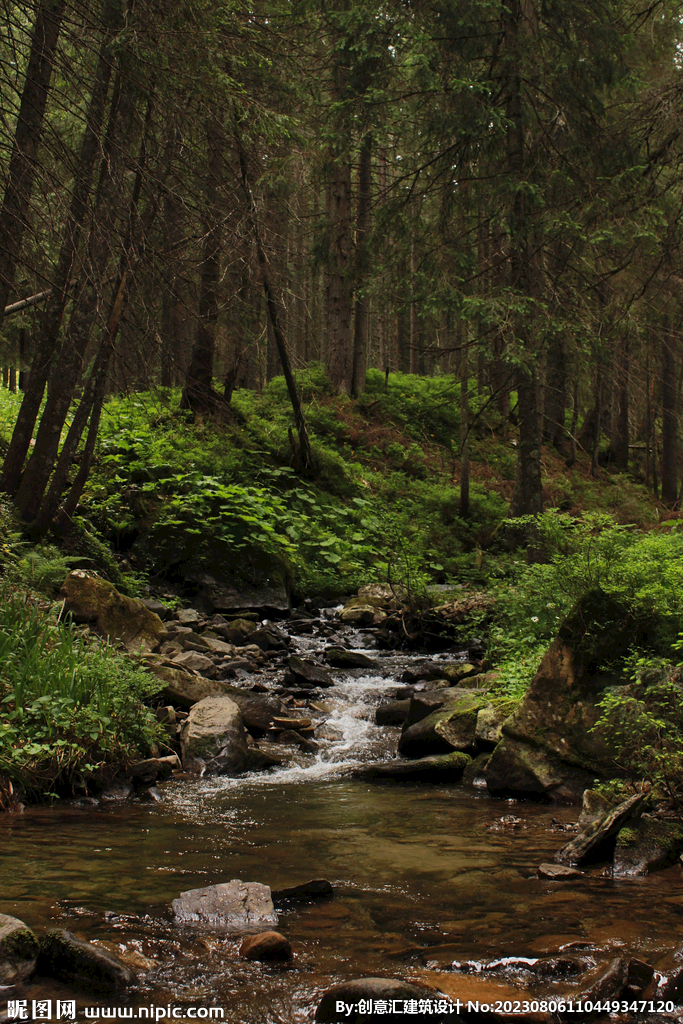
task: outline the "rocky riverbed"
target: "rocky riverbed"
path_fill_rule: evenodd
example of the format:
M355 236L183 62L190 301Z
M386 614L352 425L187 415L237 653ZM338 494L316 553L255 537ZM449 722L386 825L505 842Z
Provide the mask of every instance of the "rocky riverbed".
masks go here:
M389 650L391 612L361 594L345 611L301 609L287 620L268 621L249 608L234 618L212 609L185 608L162 622L151 607L142 631L131 628L128 643L135 648L144 632L143 657L163 681L169 751L134 767L109 790L59 810L35 809L0 819L2 864L7 879L0 911L29 926L37 938L16 975L3 975L7 998L29 999L90 991L80 975L41 951L58 943L88 941L120 965L115 994L134 1006L150 1000L220 1004L234 1024L313 1020L329 1020L330 990L350 1004L361 978L379 977L418 987L393 997L424 1002L422 1020L439 1020L437 1002L465 998L503 1008L475 1019L506 1019L505 1003L549 998L648 1005L645 1016L628 1009L622 1019L655 1019L648 1004L672 1019L682 988L676 937L682 902L679 865L633 880L633 831L651 834L662 818L641 793L633 800L594 857L578 841L592 827L595 837L614 808L586 804L579 834L576 808L487 798L485 767L503 729L477 643L424 655ZM194 921L183 919L181 900L202 901L234 880L241 895L255 885L268 913L257 925L258 943L243 937L255 929L223 925L219 913ZM64 601L101 633L109 631L105 617L76 594L77 577ZM387 999L387 991L365 981L362 998ZM321 878L328 887L303 895L297 885ZM558 1019L548 1007L529 1011L528 1020ZM21 878L9 872L21 857ZM10 939L20 926L5 921Z

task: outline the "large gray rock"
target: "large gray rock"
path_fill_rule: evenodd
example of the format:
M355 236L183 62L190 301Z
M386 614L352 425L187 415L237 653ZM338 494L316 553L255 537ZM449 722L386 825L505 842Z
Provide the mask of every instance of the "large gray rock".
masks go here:
M213 774L236 774L244 770L247 760L247 744L245 731L239 708L235 702L226 696L205 697L192 707L188 717L183 724L180 737L182 762L186 771Z
M14 986L25 980L35 971L38 954L38 942L32 931L20 920L11 916L0 914L0 986Z
M185 578L198 586L199 592L195 603L208 613L217 612L221 613L242 610L258 611L266 615L279 615L286 614L290 607L289 595L284 583L275 582L254 586L249 586L239 581L215 577L208 573L190 573Z
M679 822L662 820L644 816L622 828L617 836L613 862L613 877L620 878L642 876L676 863L683 849L683 828Z
M245 883L238 879L234 879L229 882L183 892L171 905L177 923L182 924L208 927L212 929L239 934L269 930L279 922L273 905L270 888L260 883Z
M40 954L38 968L41 975L58 979L90 991L105 993L120 993L136 985L136 976L133 970L110 951L86 942L66 930L54 930L46 932L40 941Z
M613 754L599 731L592 731L602 711L598 705L613 680L597 674L598 666L608 657L612 659L625 652L638 636L640 628L627 608L600 590L585 594L567 617L545 655L529 689L516 710L502 725L503 738L494 751L486 771L487 786L493 794L543 797L558 801L579 801L584 791L598 778L612 777L614 770Z
M403 756L415 758L458 751L473 753L477 750L476 736L477 718L481 708L487 704L486 696L483 692L445 689L435 692L434 696L437 701L440 695L448 695L439 708L413 724L409 724L414 714L410 709L399 743L399 751ZM413 702L423 704L426 694L413 698Z
M555 861L560 864L575 866L606 859L612 859L615 841L618 834L628 822L640 815L646 798L641 794L636 794L593 823L586 829L572 838L555 856Z

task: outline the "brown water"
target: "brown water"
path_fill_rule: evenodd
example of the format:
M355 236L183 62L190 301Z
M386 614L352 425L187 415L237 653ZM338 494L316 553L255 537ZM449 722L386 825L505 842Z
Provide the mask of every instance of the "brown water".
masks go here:
M640 880L614 881L595 872L568 884L539 879L535 869L569 839L560 825L574 821L577 810L489 799L480 787L375 784L343 775L344 766L395 751L397 732L372 725L372 709L392 683L391 670L386 677L341 678L340 686L325 694L329 726L340 738L297 767L243 779L175 780L162 787L165 803L42 809L0 817L0 911L18 917L34 928L62 926L110 946L136 965L143 983L132 1003L222 1006L229 1024L293 1024L312 1020L320 993L335 982L362 974L424 979L425 968L453 994L459 983L450 971L453 961L551 954L570 942L586 945L598 964L624 952L665 966L683 937L683 891L679 866ZM187 932L173 925L170 903L182 891L236 878L282 888L323 876L335 885L334 899L282 910L279 927L291 941L296 956L291 966L270 966L240 961L236 939ZM38 981L19 994L27 998L67 996L64 986ZM79 994L79 1006L98 1001Z

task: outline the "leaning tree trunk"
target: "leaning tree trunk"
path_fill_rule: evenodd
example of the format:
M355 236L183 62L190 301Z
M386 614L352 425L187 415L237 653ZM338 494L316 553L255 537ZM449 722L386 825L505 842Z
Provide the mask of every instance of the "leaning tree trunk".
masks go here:
M267 313L280 359L292 408L299 441L298 448L295 454L298 469L305 473L309 470L312 464L312 452L300 397L290 362L286 341L281 325L278 307L269 279L267 259L261 237L256 206L250 184L246 156L240 139L238 118L235 114L235 137L238 149L243 191L246 198L259 268L265 296Z
M20 483L15 500L24 518L29 522L36 516L57 457L61 435L78 380L82 373L85 355L97 309L101 288L111 253L111 240L114 235L116 210L114 180L121 158L121 139L117 139L122 109L130 105L125 100L121 103L121 78L118 74L112 95L108 124L103 146L103 158L92 210L88 266L88 279L79 283L64 343L51 373L46 402L42 411L33 449Z
M0 322L3 317L14 282L16 268L21 252L24 234L28 223L30 198L38 162L38 155L50 83L66 0L46 0L38 8L33 28L30 52L9 164L6 187L0 214Z
M83 227L87 213L95 162L99 149L106 101L112 69L111 48L111 37L120 16L119 0L105 0L103 21L105 26L105 33L100 51L86 121L86 125L74 176L71 205L63 238L50 300L42 321L36 344L36 353L31 369L29 382L18 416L3 467L0 488L13 496L16 494L24 461L29 448L50 370L51 362L58 345L59 334Z

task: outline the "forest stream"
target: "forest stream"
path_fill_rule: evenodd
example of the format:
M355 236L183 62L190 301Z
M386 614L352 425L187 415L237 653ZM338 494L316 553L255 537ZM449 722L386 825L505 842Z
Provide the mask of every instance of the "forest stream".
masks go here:
M375 726L374 709L393 690L411 655L382 654L381 670L370 674L336 671L337 685L315 702L325 709L327 732L336 739L322 740L317 755L301 755L301 764L237 778L176 778L160 786L164 802L56 806L0 816L1 911L19 918L35 929L64 927L120 953L139 973L141 984L130 1005L221 1006L229 1024L293 1024L312 1020L322 991L339 981L368 974L426 981L452 996L467 992L468 976L453 971L454 962L551 955L572 948L601 965L622 954L665 966L679 941L683 900L679 866L640 879L615 881L594 871L568 883L540 879L535 871L567 841L565 827L576 821L578 808L489 799L483 786L377 783L351 775L355 764L395 755L399 729ZM292 943L295 959L289 964L264 965L239 958L239 939L179 928L172 922L171 903L181 892L236 878L265 883L275 890L323 877L333 883L334 897L304 904L277 903L280 929ZM64 984L38 979L15 994L30 999L74 997ZM295 638L300 652L311 653L323 646L315 637ZM111 1004L77 992L78 1007ZM354 644L362 650L368 635L354 634ZM511 983L523 983L517 971Z

